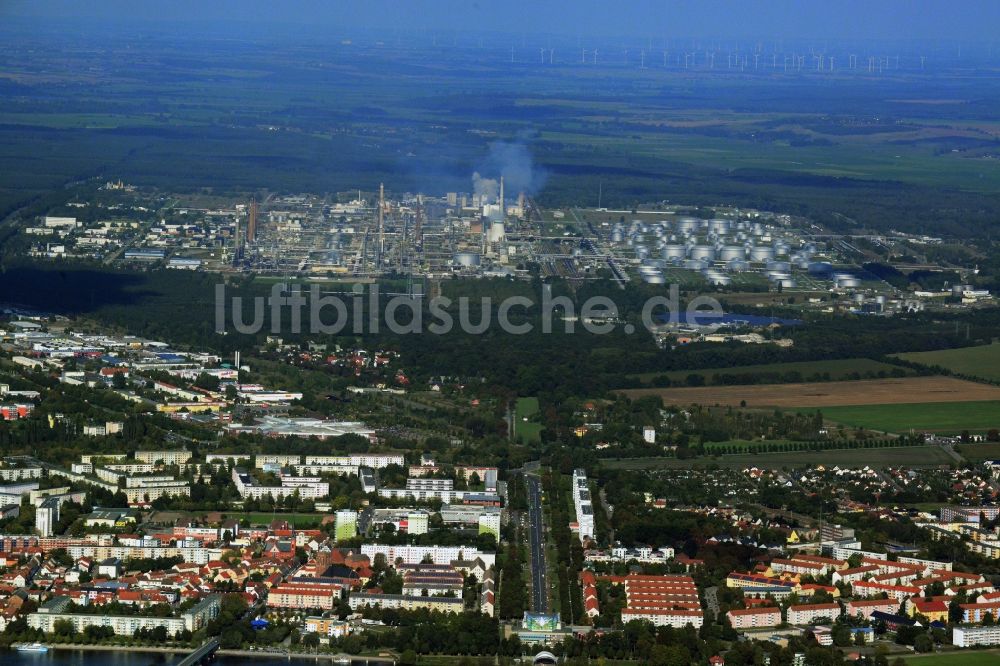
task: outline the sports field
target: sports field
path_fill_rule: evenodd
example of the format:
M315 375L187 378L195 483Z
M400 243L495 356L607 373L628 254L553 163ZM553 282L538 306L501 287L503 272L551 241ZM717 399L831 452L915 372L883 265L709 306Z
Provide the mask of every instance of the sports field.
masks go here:
M934 654L906 656L905 661L908 666L994 666L1000 663L1000 651L994 650L986 651L963 651L946 654Z
M302 529L318 526L324 517L331 514L313 513L268 513L258 512L256 513L231 513L226 515L235 518L246 518L250 521L251 525L267 525L276 520L284 520L296 528Z
M515 437L521 437L527 443L540 441L541 424L529 420L539 411L538 399L535 397L517 398L515 410ZM524 420L527 417L528 421Z
M901 359L929 366L940 366L953 372L970 376L979 377L989 380L1000 381L1000 343L987 345L925 352L902 353L895 356Z
M940 446L909 446L903 447L868 449L846 449L811 452L754 453L699 458L684 460L673 458L648 458L605 460L601 462L601 466L610 469L638 470L655 469L693 469L715 467L740 469L753 466L772 469L813 466L822 464L828 466L835 465L854 468L867 466L882 467L906 466L911 467L934 467L955 462Z
M1000 388L949 377L931 376L837 382L799 383L763 385L647 389L629 389L621 392L631 398L653 395L659 396L665 404L743 405L748 407L819 408L848 405L887 405L891 404L990 401L1000 401Z
M909 404L886 404L827 407L823 409L823 416L830 421L874 430L905 433L913 430L955 435L963 430L981 431L1000 427L1000 401L976 401L972 402L948 402Z

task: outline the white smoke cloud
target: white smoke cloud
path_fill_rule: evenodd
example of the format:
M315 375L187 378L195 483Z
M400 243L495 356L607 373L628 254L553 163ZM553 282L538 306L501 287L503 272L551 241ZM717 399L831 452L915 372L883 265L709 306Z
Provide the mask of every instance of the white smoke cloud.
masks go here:
M490 178L483 178L477 170L472 176L473 188L474 193L479 196L484 197L489 201L497 199L499 195L499 185L498 180Z
M535 194L542 188L546 179L546 173L535 165L531 154L526 145L520 142L513 143L498 141L490 144L488 154L472 177L474 190L478 194L485 194L492 200L497 198L499 193L498 180L491 178L483 178L480 173L502 175L505 182L505 193L507 197L515 196L519 193Z

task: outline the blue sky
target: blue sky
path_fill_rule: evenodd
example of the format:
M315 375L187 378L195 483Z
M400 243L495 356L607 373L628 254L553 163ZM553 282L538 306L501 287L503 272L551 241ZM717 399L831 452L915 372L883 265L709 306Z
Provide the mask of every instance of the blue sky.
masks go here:
M1000 21L1000 0L731 0L511 0L487 2L475 0L188 0L0 0L0 16L19 16L45 20L63 17L78 20L95 19L112 24L129 20L199 22L203 28L225 30L241 17L254 20L259 25L282 24L334 31L358 29L467 30L524 34L547 33L588 36L679 37L737 37L827 39L938 39L984 41L995 39Z

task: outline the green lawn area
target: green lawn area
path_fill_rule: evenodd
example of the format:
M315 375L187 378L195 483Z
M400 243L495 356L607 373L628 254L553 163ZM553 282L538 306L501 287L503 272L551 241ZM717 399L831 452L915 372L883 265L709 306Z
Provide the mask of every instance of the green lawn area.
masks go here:
M857 359L843 359L763 364L744 366L690 370L652 372L630 375L631 379L647 382L665 375L673 381L684 381L688 375L694 374L703 375L707 384L712 384L715 375L773 374L786 375L797 372L800 376L796 381L813 381L814 375L820 375L824 380L828 374L830 380L846 380L855 377L877 376L881 371L888 375L894 371L901 371L907 375L914 374L912 370L870 359L859 358Z
M934 654L907 656L905 660L908 666L993 666L1000 663L1000 653L996 650L988 651L965 651L948 654Z
M897 354L897 357L905 360L930 366L940 366L948 369L956 373L983 378L989 380L1000 381L1000 343L987 345L925 352L916 352Z
M827 407L821 409L824 418L834 422L881 431L905 433L911 430L934 432L944 434L957 434L963 430L982 431L1000 427L1000 401L972 401L968 402L866 405Z
M849 467L889 467L905 465L911 467L931 467L950 464L953 460L940 446L909 446L872 449L844 449L808 452L752 453L697 458L685 460L666 457L633 459L603 460L601 466L611 469L639 470L650 469L703 469L713 466L723 468L743 468L753 466L772 469L812 466L819 465Z
M533 416L539 412L539 403L536 397L517 398L515 410L515 435L523 438L526 443L536 442L540 441L541 424L531 420ZM529 421L523 421L526 417Z
M317 513L283 513L279 512L273 513L246 513L240 514L227 512L227 516L241 518L246 517L252 525L268 525L273 520L286 520L292 525L297 528L306 528L318 526L323 517L331 514Z

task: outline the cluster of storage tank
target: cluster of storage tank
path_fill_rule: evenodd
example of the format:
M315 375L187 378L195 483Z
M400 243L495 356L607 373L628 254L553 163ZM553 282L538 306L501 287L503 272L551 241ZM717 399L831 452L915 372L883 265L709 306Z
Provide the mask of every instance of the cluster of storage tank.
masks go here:
M861 282L859 278L853 274L839 271L834 271L832 264L820 261L822 262L809 262L807 269L810 274L832 281L837 288L855 288L860 286Z
M785 286L793 286L790 275L792 268L806 269L817 248L807 243L793 252L789 242L779 238L773 238L769 229L759 222L737 221L719 218L705 220L689 217L683 217L671 222L663 220L652 223L634 220L629 225L619 222L613 226L610 238L612 245L629 247L641 263L639 273L646 282L659 283L663 282L662 269L669 265L702 272L711 284L730 284L731 278L728 274L749 270L752 264L763 264L769 275L775 274L775 280L785 280ZM719 263L723 264L721 270L713 267ZM785 257L785 261L776 261L780 257Z

